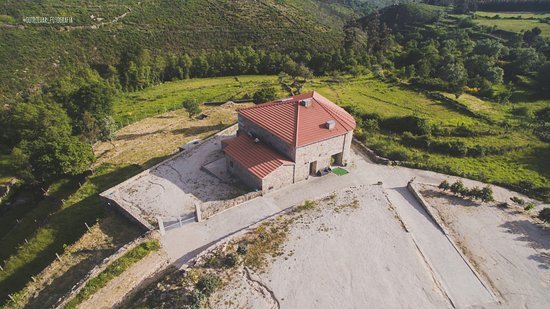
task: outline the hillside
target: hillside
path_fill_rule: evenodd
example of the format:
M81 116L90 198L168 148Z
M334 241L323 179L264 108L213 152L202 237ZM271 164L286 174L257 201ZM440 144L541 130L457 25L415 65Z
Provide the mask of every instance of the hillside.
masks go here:
M346 18L355 14L350 7L330 1L308 0L263 0L259 1L201 0L178 1L172 0L147 0L138 2L126 0L107 1L99 0L86 1L87 5L75 5L58 0L36 2L7 0L0 3L0 78L3 82L0 88L0 98L8 98L31 85L40 85L50 78L74 70L81 70L83 63L94 65L103 64L113 64L118 61L120 52L128 48L138 46L160 52L192 53L202 50L222 50L244 45L269 50L291 51L306 50L328 50L339 46L343 37L342 27ZM25 17L72 17L72 23L59 24L29 23Z

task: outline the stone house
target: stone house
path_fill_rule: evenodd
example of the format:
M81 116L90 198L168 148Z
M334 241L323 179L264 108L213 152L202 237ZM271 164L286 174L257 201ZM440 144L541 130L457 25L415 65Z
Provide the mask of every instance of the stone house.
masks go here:
M225 154L228 172L236 176L253 189L265 192L307 179L311 176L326 172L330 166L338 165L345 166L349 160L353 131L356 125L354 118L342 108L315 92L311 92L238 110L238 126L237 137L222 141L222 149Z

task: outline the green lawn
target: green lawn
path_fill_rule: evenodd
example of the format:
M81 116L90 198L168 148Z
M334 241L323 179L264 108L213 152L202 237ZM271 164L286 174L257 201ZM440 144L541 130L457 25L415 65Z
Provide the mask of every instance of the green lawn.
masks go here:
M241 76L233 77L206 78L169 82L142 90L137 92L123 94L115 98L114 108L115 114L115 122L125 124L170 110L181 108L181 105L184 100L196 100L200 102L215 101L223 101L240 99L251 97L255 91L262 87L271 86L275 86L280 91L281 95L286 95L277 82L277 76Z
M545 37L550 37L550 24L541 22L538 20L541 19L550 17L550 13L540 12L542 13L516 13L494 12L476 12L476 17L475 22L481 25L488 26L495 26L500 29L507 31L519 33L526 30L530 30L536 27L540 28L542 31L541 35ZM497 15L501 17L498 19L490 18Z
M474 15L481 17L493 17L497 15L498 15L502 18L516 18L518 17L522 19L530 19L532 18L537 19L541 19L545 18L550 17L550 12L491 12L477 11Z
M367 145L386 157L396 153L406 156L411 165L426 169L430 169L495 183L506 184L515 184L521 181L529 181L539 187L550 187L550 166L544 159L550 157L550 147L532 134L532 128L524 126L525 118L513 115L513 107L526 106L531 112L542 107L550 104L549 99L530 102L520 102L504 105L482 100L466 93L457 100L472 111L485 116L492 121L475 118L450 106L431 99L422 94L402 86L385 83L370 76L356 78L349 78L341 83L328 83L317 79L308 85L308 89L315 89L328 98L341 105L346 106L354 105L364 112L377 114L383 117L411 115L416 115L427 119L432 124L442 128L453 129L463 124L474 131L491 132L490 134L476 137L437 137L438 140L447 141L459 140L470 146L516 147L500 155L490 155L483 157L455 157L404 146L400 141L401 135L378 131L367 132ZM506 130L501 124L505 120L513 126Z

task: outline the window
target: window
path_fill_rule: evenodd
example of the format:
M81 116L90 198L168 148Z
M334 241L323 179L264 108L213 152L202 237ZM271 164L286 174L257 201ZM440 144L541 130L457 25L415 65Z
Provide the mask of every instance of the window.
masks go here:
M233 161L230 161L229 164L232 169L233 167Z

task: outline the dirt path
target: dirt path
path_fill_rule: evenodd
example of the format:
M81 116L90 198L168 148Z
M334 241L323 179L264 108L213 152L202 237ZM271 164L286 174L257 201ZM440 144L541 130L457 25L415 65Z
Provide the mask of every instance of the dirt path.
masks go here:
M104 287L95 293L91 298L79 305L79 308L83 309L92 308L96 309L103 308L113 308L131 292L135 288L143 281L159 272L169 265L168 255L162 250L150 254L135 264L123 273L112 280Z

